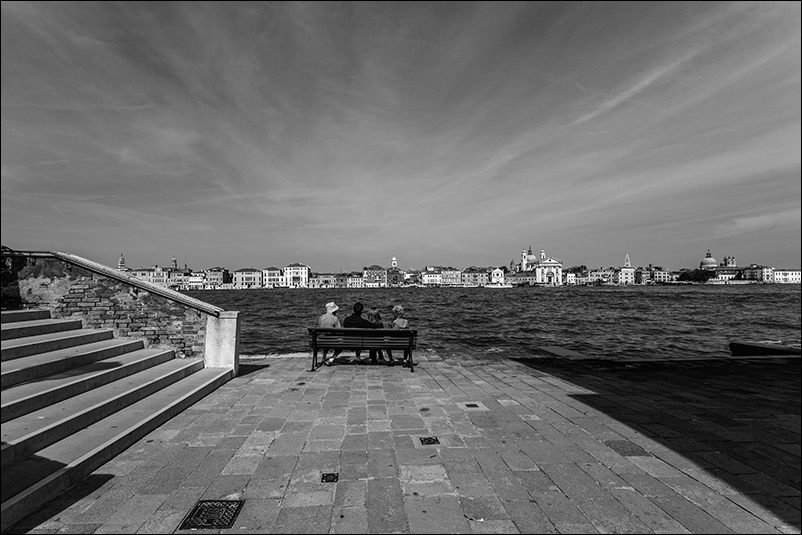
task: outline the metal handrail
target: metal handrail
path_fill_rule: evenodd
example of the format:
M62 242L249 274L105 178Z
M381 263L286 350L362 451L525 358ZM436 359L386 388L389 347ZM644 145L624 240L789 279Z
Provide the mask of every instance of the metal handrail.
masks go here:
M72 254L54 251L20 251L3 247L2 256L18 256L32 258L55 258L97 274L105 276L146 291L177 302L186 306L218 318L223 309L202 301L124 273L117 270Z

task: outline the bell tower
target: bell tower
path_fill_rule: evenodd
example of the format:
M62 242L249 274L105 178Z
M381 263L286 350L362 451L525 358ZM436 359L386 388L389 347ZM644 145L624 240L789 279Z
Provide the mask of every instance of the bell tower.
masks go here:
M397 264L398 265L396 257L392 257L391 263L391 267L393 268L397 268Z

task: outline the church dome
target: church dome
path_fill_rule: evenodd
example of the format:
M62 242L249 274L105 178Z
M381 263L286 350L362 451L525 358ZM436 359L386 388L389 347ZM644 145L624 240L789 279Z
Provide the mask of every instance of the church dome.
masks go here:
M700 269L707 269L714 270L717 266L717 261L712 256L709 249L706 255L700 263Z

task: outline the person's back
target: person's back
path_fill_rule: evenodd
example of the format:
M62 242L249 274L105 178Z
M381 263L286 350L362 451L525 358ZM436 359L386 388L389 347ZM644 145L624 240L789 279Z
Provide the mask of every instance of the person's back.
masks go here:
M340 308L333 302L326 303L326 313L321 316L318 321L318 328L342 328L339 318L336 316L337 310ZM342 351L341 349L335 350L333 355L330 360L326 358L329 349L323 349L322 360L325 365L330 366L334 360Z
M409 323L407 319L403 317L404 313L404 307L401 305L395 305L392 310L394 317L393 321L391 323L390 327L394 329L409 329ZM408 350L404 350L404 359L403 366L408 368L411 357L411 352ZM394 362L391 351L387 349L388 356L390 361L390 366Z
M354 313L344 319L342 326L345 328L377 328L377 325L369 321L362 317L362 312L364 308L361 302L356 302L353 307Z
M362 314L364 307L361 302L356 302L353 307L353 314L345 318L342 324L343 328L377 328L377 325L363 318L361 314ZM366 364L361 358L361 349L354 348L356 364Z

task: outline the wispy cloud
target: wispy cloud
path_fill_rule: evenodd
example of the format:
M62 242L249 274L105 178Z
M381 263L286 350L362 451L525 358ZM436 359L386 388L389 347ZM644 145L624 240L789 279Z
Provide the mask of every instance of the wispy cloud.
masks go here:
M578 125L584 123L609 112L640 94L653 84L659 81L669 77L695 56L696 51L666 65L665 65L652 70L648 73L641 77L632 85L616 94L605 101L595 109L574 121L573 125Z

